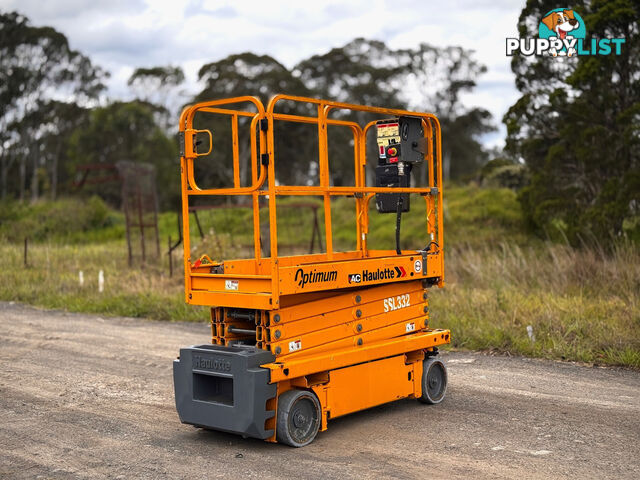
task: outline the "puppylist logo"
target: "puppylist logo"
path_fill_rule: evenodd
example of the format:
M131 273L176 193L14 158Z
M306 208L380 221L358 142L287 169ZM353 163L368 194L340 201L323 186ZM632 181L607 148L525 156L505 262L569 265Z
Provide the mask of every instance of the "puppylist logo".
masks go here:
M538 28L538 38L506 38L506 55L511 56L518 52L524 56L539 55L546 55L554 57L573 57L579 55L620 55L625 38L595 38L587 39L585 22L577 12L568 8L557 8L548 12L541 18Z

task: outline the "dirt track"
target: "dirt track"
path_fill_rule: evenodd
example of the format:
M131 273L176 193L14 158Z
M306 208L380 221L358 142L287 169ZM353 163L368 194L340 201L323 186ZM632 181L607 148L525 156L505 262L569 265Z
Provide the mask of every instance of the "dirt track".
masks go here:
M173 401L171 363L181 345L206 342L209 333L205 324L176 324L45 311L0 302L0 478L339 478L638 478L640 470L640 372L595 368L553 362L458 353L445 355L450 371L448 398L440 406L426 406L410 399L334 420L312 445L299 450L179 424Z

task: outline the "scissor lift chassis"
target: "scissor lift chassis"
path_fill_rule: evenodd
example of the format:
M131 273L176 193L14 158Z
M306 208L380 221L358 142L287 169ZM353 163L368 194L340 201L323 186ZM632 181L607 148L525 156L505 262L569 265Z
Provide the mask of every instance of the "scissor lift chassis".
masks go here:
M329 419L406 397L421 399L424 353L420 350L373 361L331 370L322 379L327 383L314 384L314 380L304 376L281 384L269 383L269 370L260 366L260 362L270 363L276 359L270 353L255 347L228 347L206 344L182 348L180 352L180 359L174 361L174 378L176 405L181 422L196 426L239 434L243 436L273 441L275 437L274 429L277 404L277 396L292 388L311 389L320 401L322 414L320 431L326 430ZM227 365L225 372L220 372L216 366Z
M450 342L450 331L429 328L429 288L444 285L441 164L439 124L433 115L280 95L271 100L266 110L255 97L241 97L198 104L184 110L180 120L184 247L185 251L185 299L189 304L211 306L212 343L182 348L173 368L176 405L181 422L300 447L310 442L318 431L326 430L329 419L409 396L430 403L440 403L446 390L446 368L436 357L439 346ZM362 128L357 123L329 119L330 109L351 109L386 115L411 115L422 118L426 145L427 187L395 188L365 186L365 135L375 121ZM195 195L249 195L253 198L254 259L215 262L205 255L193 262L190 255L188 200ZM377 193L416 193L424 196L429 245L420 251L370 250L367 246L369 201ZM231 116L234 141L234 188L202 190L195 181L193 161L197 158L193 121L196 111ZM277 195L318 195L324 199L326 253L286 257L278 256L276 201ZM320 186L282 186L275 183L273 123L280 120L318 124ZM329 186L326 125L344 126L354 133L355 186L347 187ZM357 244L355 251L334 252L331 231L331 196L353 196L356 201ZM261 159L261 166L252 164L251 187L239 186L237 139L238 117L250 116L252 157ZM259 196L268 198L271 256L261 256ZM317 118L275 113L275 105L282 100L318 105ZM252 103L258 112L230 109L228 104Z

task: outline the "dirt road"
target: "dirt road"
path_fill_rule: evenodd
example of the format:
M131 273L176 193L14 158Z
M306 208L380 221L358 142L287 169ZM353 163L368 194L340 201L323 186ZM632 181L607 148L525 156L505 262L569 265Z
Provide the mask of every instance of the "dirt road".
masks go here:
M173 402L171 363L181 345L206 342L209 333L206 324L176 324L45 311L0 302L0 478L259 478L378 479L391 478L640 478L640 372L587 367L554 362L453 353L445 355L450 371L448 398L439 406L426 406L409 399L331 421L327 432L321 433L313 444L300 450L222 433L201 430L179 423Z

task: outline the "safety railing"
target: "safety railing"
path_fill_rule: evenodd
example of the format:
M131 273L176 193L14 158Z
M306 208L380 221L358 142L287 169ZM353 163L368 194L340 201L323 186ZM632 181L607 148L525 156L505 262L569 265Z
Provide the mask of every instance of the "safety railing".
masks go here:
M441 252L443 248L443 192L441 156L441 131L439 121L433 114L396 109L358 105L281 94L272 97L265 109L258 97L245 96L199 103L185 109L180 118L180 142L182 186L182 210L185 256L185 271L187 278L193 266L190 256L189 219L189 199L193 196L251 195L253 212L254 261L262 260L259 206L260 196L268 198L271 277L274 287L278 285L278 240L276 200L278 196L319 196L323 198L326 254L313 255L314 260L332 261L336 255L333 243L331 211L331 198L335 196L353 196L356 202L356 255L362 259L370 256L367 244L369 217L369 202L376 193L405 193L422 195L425 201L428 242ZM366 136L377 120L373 120L363 126L355 122L329 117L335 111L361 112L383 116L409 116L421 118L427 150L424 157L427 166L425 178L416 180L427 184L420 187L376 187L366 185ZM277 152L275 146L275 123L281 121L317 125L318 145L318 185L279 185L276 180ZM196 183L194 162L206 153L197 153L196 136L200 133L208 133L211 150L212 139L211 132L194 129L194 117L199 112L231 117L233 176L233 186L226 188L202 188ZM343 126L351 131L354 144L354 184L349 186L331 186L330 180L328 138L328 126ZM240 117L250 118L251 170L251 186L241 186L238 123ZM275 108L284 102L315 107L316 116L279 113ZM237 108L241 105L254 107L253 112Z

